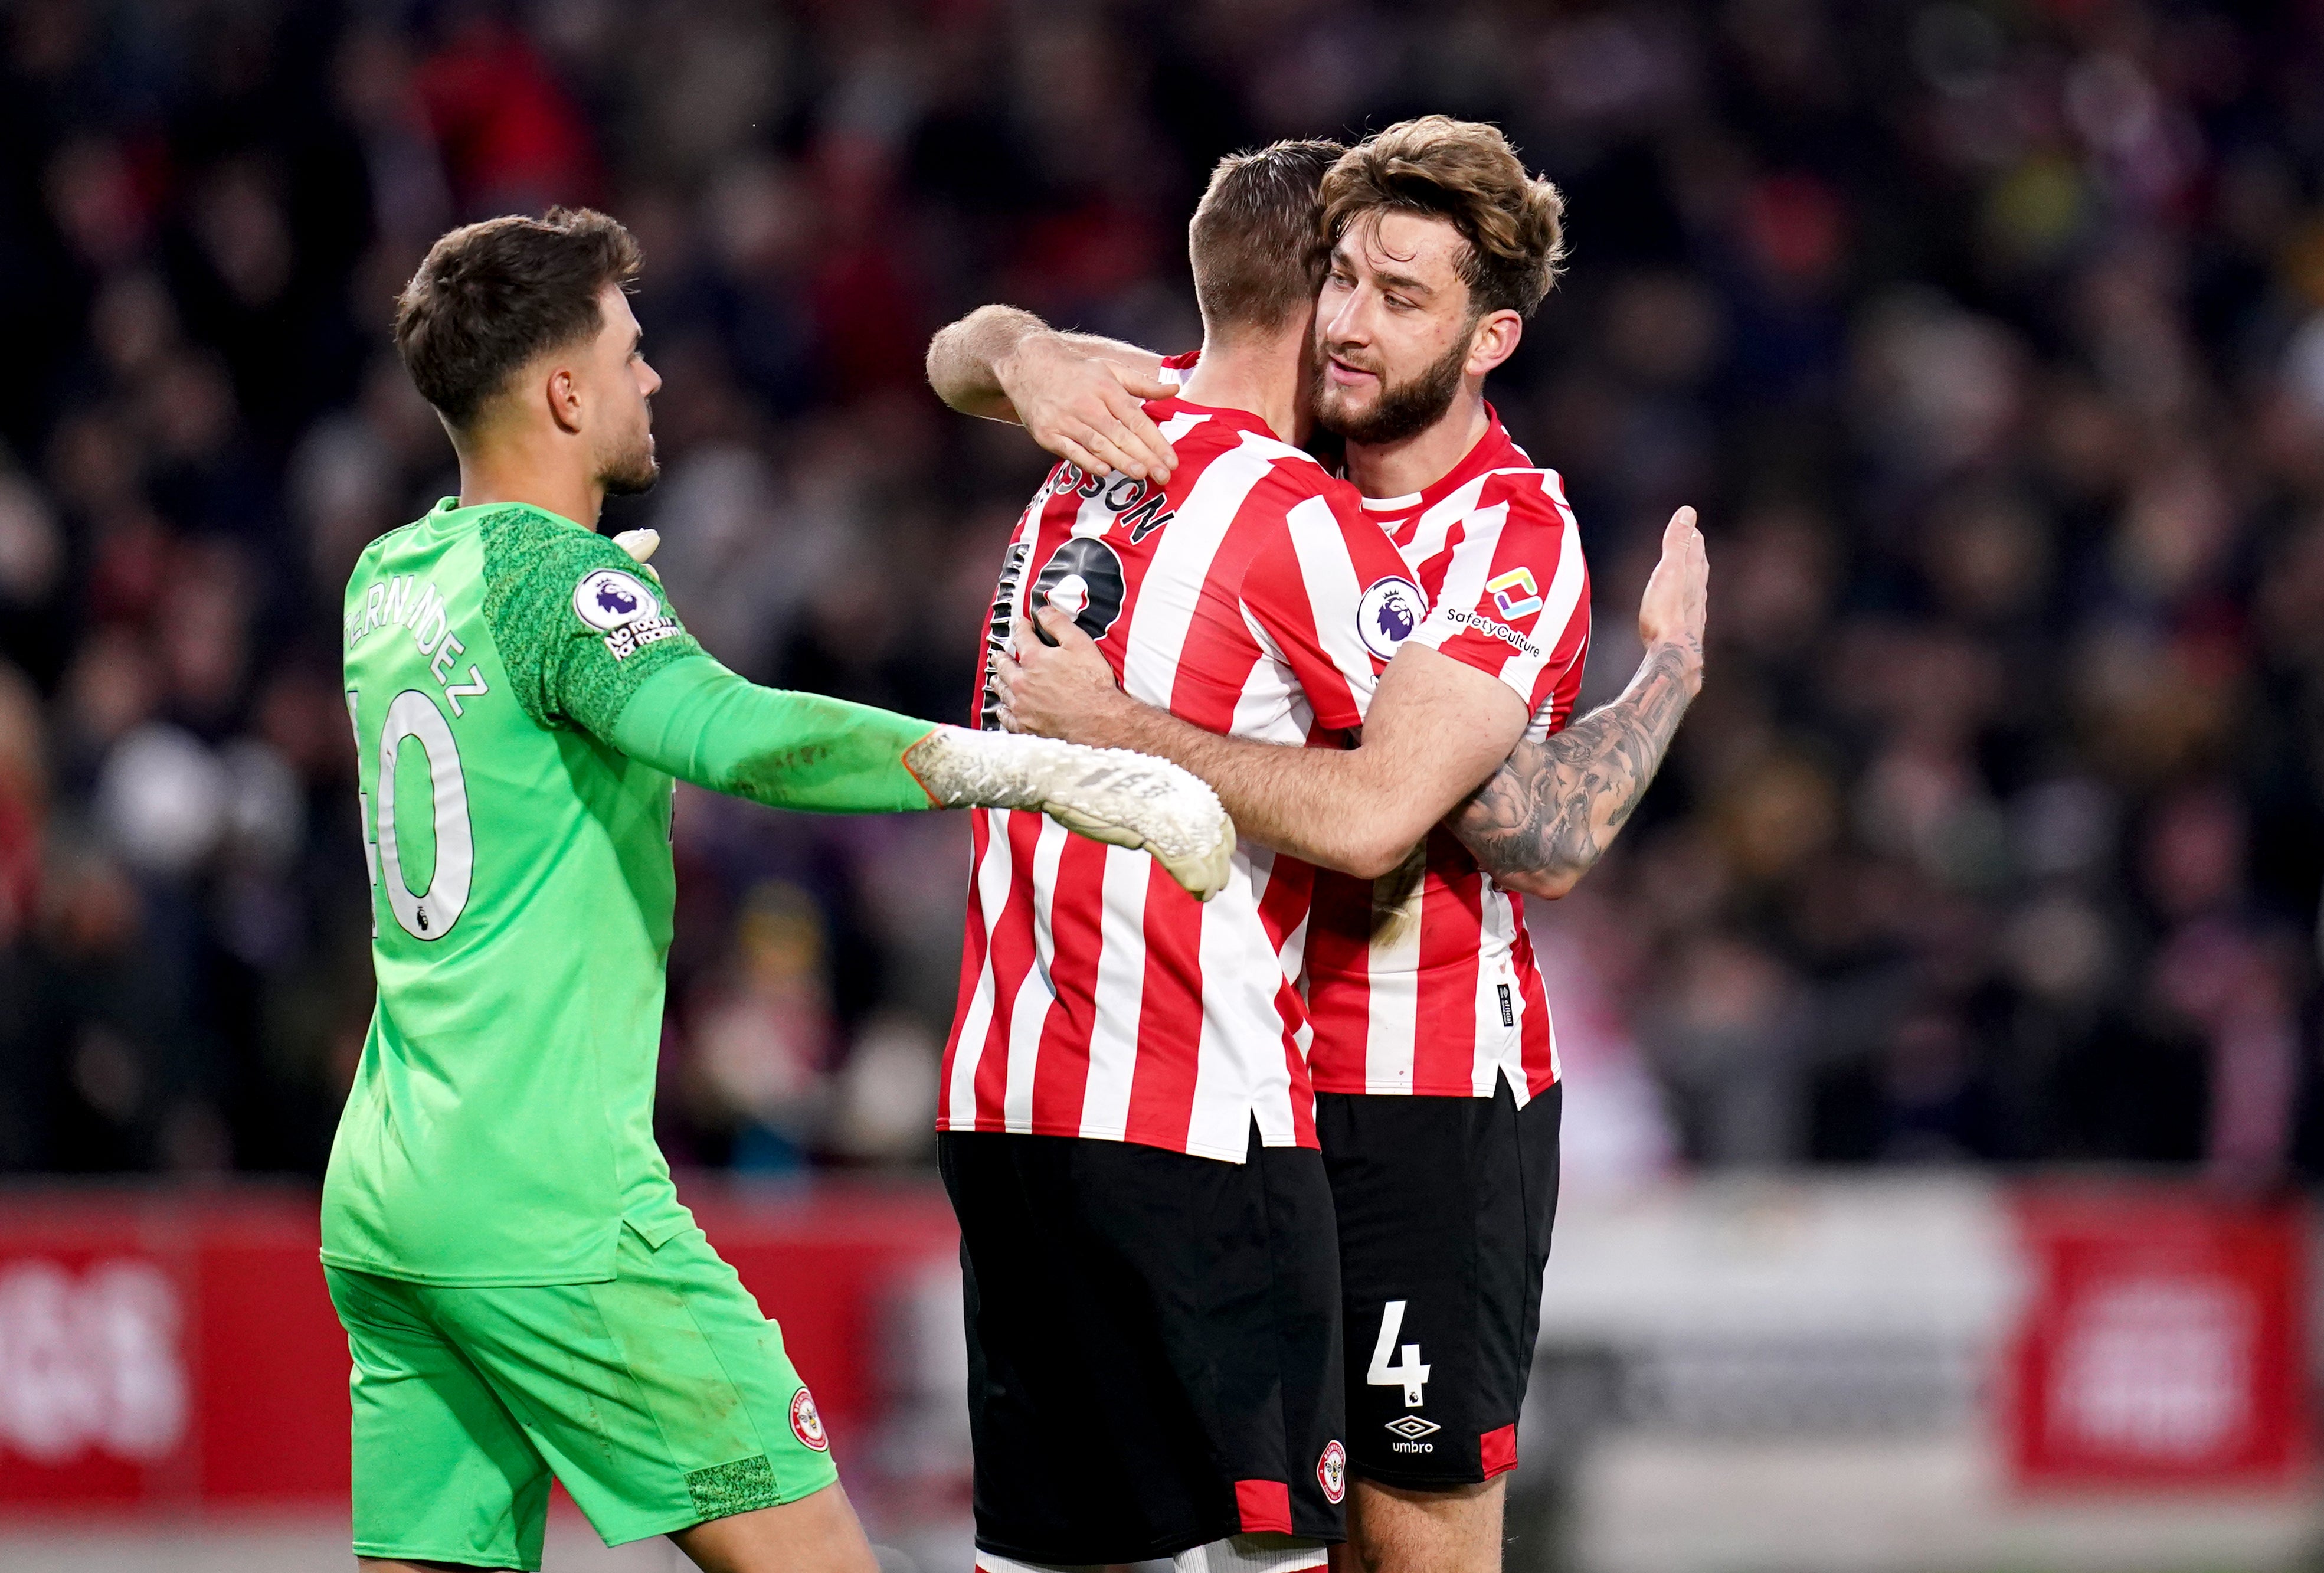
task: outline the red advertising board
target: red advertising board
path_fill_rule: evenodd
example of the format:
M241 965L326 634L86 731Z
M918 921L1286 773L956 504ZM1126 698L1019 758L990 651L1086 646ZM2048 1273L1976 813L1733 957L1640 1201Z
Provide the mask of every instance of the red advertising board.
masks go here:
M2294 1483L2309 1454L2305 1358L2305 1225L2296 1207L2242 1205L2179 1190L2036 1189L2016 1198L2016 1219L2031 1289L2009 1360L2006 1433L2014 1477L2024 1486L2268 1486Z
M311 1191L238 1189L210 1194L25 1189L0 1192L0 1509L343 1506L347 1486L347 1352L318 1264L318 1202ZM840 1445L868 1430L883 1400L878 1343L883 1297L895 1282L952 1260L958 1237L940 1189L920 1185L762 1194L687 1187L698 1221L785 1332L786 1343Z

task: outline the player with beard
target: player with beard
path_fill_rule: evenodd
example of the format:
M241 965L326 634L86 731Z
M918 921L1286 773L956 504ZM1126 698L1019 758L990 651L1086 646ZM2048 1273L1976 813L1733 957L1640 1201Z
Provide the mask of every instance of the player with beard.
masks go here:
M457 450L462 493L364 550L345 597L345 695L356 739L378 998L325 1179L321 1260L351 1350L354 1548L364 1567L539 1568L550 1476L561 1480L609 1544L666 1533L702 1568L871 1571L874 1559L837 1482L817 1411L770 1323L679 1202L650 1127L675 885L669 841L674 778L778 806L850 813L976 806L1040 810L1119 848L1146 847L1190 891L1216 893L1233 837L1209 790L1166 763L955 728L744 681L706 654L669 607L641 532L632 551L595 533L604 496L647 488L657 476L648 402L659 386L625 294L641 262L629 232L601 213L559 210L466 226L438 240L398 302L397 347Z
M1021 814L978 815L958 1005L944 1059L937 1159L962 1226L978 1568L1005 1573L1171 1559L1182 1573L1279 1573L1320 1567L1346 1530L1338 1243L1303 1050L1311 1032L1297 981L1315 868L1259 846L1239 846L1226 890L1199 910L1113 854L1074 846ZM980 677L982 725L1001 729L994 675L1011 652L1037 643L1036 607L1065 614L1111 682L1200 726L1274 743L1330 745L1361 723L1389 647L1360 616L1366 590L1416 622L1419 600L1393 543L1365 518L1353 493L1301 449L1314 300L1326 264L1316 190L1342 147L1295 141L1219 161L1188 227L1188 255L1204 332L1201 365L1176 393L1133 412L1175 441L1177 463L1165 486L1061 462L1031 497L1001 553Z
M1600 854L1649 781L1699 680L1707 570L1691 509L1673 519L1640 617L1648 656L1619 700L1566 729L1587 640L1587 589L1575 529L1557 481L1510 442L1482 392L1551 282L1561 251L1561 201L1489 126L1432 117L1393 127L1342 157L1322 187L1333 260L1316 307L1315 415L1346 440L1346 473L1401 551L1431 610L1388 666L1354 750L1271 749L1192 728L1118 693L1063 618L1041 617L1058 647L1027 646L1000 671L1009 723L1055 736L1131 744L1178 759L1218 787L1246 836L1354 877L1320 875L1305 952L1318 1127L1340 1223L1351 1431L1350 1566L1386 1569L1498 1567L1502 1493L1531 1357L1554 1204L1559 1088L1548 1013L1515 892L1561 895ZM1120 410L1120 395L1184 368L1105 341L1067 340L990 308L931 347L932 379L955 405L990 415L1028 412L1047 447L1106 448L1128 463L1160 470L1175 456ZM1404 669L1462 673L1433 716L1403 713ZM1473 796L1476 747L1516 749Z

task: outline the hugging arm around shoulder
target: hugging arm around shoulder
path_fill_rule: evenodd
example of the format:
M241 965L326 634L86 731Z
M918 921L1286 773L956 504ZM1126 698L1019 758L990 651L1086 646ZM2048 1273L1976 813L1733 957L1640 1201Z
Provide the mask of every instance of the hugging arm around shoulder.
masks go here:
M1111 710L1107 736L1087 740L1152 753L1174 760L1213 785L1243 836L1262 845L1357 877L1375 878L1395 868L1434 825L1486 780L1506 757L1526 722L1522 705L1505 685L1426 649L1417 649L1392 662L1363 726L1360 746L1344 750L1298 746L1215 735L1157 708L1125 699Z

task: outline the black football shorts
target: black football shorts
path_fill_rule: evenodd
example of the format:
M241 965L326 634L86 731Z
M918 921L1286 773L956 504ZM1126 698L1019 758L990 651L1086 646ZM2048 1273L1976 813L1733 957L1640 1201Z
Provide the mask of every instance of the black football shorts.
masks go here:
M1338 1268L1331 1197L1317 1152L1259 1145L1256 1125L1242 1165L1121 1142L1001 1133L940 1133L938 1163L962 1227L977 1546L1004 1558L1040 1564L1108 1564L1162 1558L1235 1534L1269 1531L1331 1543L1343 1540L1346 1486Z
M1317 1094L1317 1124L1338 1222L1342 1288L1349 1457L1355 1472L1393 1485L1426 1489L1478 1483L1515 1467L1517 1424L1531 1368L1557 1195L1562 1087L1552 1086L1519 1109L1506 1079L1491 1097Z

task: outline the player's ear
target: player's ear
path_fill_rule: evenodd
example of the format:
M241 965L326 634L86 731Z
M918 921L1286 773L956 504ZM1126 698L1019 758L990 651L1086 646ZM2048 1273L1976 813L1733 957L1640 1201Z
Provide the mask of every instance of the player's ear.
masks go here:
M549 370L544 390L549 414L560 430L576 434L582 428L582 398L578 380L570 367L559 365Z
M1515 310L1503 310L1484 314L1472 330L1470 355L1464 369L1470 375L1482 377L1499 366L1513 354L1522 338L1523 319Z

